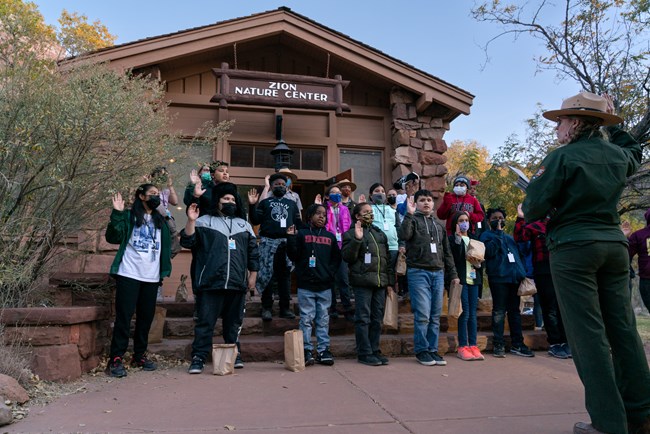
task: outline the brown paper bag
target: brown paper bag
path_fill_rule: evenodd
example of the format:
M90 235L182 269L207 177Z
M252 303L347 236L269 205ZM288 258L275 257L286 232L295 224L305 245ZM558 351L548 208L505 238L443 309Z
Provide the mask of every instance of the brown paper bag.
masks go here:
M404 253L400 252L399 251L398 256L396 263L396 273L398 276L402 276L406 275L407 271L406 256Z
M533 280L529 278L525 278L520 284L518 288L517 295L520 296L531 296L535 294L537 292L535 284Z
M222 376L234 373L234 366L238 351L236 344L213 344L212 356L213 362L213 374Z
M452 317L457 319L463 313L461 300L462 284L453 282L449 289L449 298L448 315Z
M485 257L485 247L484 243L474 239L470 239L467 249L466 254L466 259L473 265L478 268L480 268L480 264L484 261Z
M303 371L305 369L303 335L301 330L289 330L284 333L284 346L285 368L293 372Z
M154 317L152 322L148 336L148 344L159 343L162 341L163 337L164 327L166 316L166 309L156 305Z
M387 329L394 330L398 330L398 299L397 295L394 290L387 290L386 298L385 303L385 310L383 320L383 324Z

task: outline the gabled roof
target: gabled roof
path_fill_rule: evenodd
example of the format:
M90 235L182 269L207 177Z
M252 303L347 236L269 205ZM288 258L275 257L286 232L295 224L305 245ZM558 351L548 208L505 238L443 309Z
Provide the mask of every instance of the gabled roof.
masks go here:
M220 47L230 46L235 43L263 38L268 35L284 33L296 38L315 45L329 53L334 57L339 57L418 95L416 103L418 110L423 110L433 102L443 105L459 113L469 114L474 95L462 89L354 39L342 33L322 25L285 7L281 7L276 10L269 11L198 27L105 48L80 57L67 59L61 62L62 67L83 59L91 58L97 61L110 61L112 66L124 69L135 69L157 64Z

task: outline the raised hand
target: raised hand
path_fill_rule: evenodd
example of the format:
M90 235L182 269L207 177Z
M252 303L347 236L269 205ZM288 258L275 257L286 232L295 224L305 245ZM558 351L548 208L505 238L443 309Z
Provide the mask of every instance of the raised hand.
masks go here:
M603 93L601 96L606 100L607 104L607 113L612 114L616 113L615 112L615 107L613 99L608 93Z
M201 181L200 177L199 177L196 169L193 169L190 173L190 180L191 184L195 185L201 183Z
M193 194L195 198L201 197L205 192L207 190L202 187L202 183L199 181L198 183L194 184L194 189Z
M355 238L361 240L363 237L363 229L362 224L360 220L358 220L355 225Z
M321 194L317 194L314 200L315 205L316 204L320 204L318 205L322 204L322 198Z
M125 205L124 201L121 195L122 194L118 192L113 196L112 200L113 208L117 211L124 211Z
M632 229L629 221L625 220L624 220L621 225L621 229L623 232L625 236L629 238L632 233Z
M358 203L362 203L366 202L366 198L364 194L360 194Z
M265 183L265 187L266 187L270 189L270 185L269 178L270 180L270 175L266 175L264 179Z
M172 187L173 183L173 179L171 174L169 173L167 173L167 187Z
M250 205L254 205L258 202L259 198L259 194L255 188L253 188L248 191L248 201Z
M408 214L413 214L416 210L415 202L414 202L413 198L409 198L411 197L407 198L407 210Z
M520 218L524 218L525 216L523 210L521 202L517 207L517 216Z
M295 235L296 233L295 225L292 225L287 228L287 235Z
M199 217L199 209L198 204L194 203L193 203L188 207L187 212L187 216L190 221L196 221Z

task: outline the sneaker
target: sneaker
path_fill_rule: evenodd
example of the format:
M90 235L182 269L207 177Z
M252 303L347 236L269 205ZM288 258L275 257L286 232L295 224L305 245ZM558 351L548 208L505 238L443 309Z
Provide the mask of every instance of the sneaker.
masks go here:
M334 364L334 359L332 353L331 353L329 348L326 348L325 350L317 354L316 358L316 362L323 365L330 366Z
M561 344L563 349L567 355L569 357L567 358L572 358L572 354L571 349L568 343L565 343Z
M295 319L296 317L296 315L289 309L284 309L283 311L282 309L279 315L280 318L289 319Z
M140 356L134 356L131 361L131 367L136 368L140 368L144 371L153 371L157 369L157 365L145 355Z
M305 349L304 352L304 356L305 366L310 366L314 365L315 361L311 350L307 349Z
M510 353L524 357L534 357L534 353L524 344L519 345L521 346L512 346L510 349Z
M189 368L188 371L189 374L201 374L203 371L205 361L200 357L198 356L194 356L192 360Z
M477 346L471 346L470 349L474 357L474 360L484 360L485 358L482 354L480 350Z
M433 351L435 352L430 352L431 357L432 357L435 362L435 364L440 366L444 366L448 363L442 358L437 351Z
M583 422L579 422L574 425L573 429L573 433L576 434L591 434L602 433L596 429L590 424Z
M457 357L465 361L471 361L475 359L474 355L469 346L462 346L457 349Z
M127 376L127 373L123 364L122 358L118 356L110 359L104 372L111 377L120 378Z
M569 357L566 353L562 344L554 344L550 346L547 353L553 357L561 359L568 359Z
M267 309L263 309L262 312L261 316L263 321L271 321L272 319L272 314L271 310Z
M381 352L382 351L378 351L372 354L377 358L378 359L379 359L383 366L384 365L388 365L389 363L389 359L384 356Z
M244 367L244 363L242 359L240 354L238 354L235 361L234 366L235 369L243 369Z
M362 355L358 356L358 362L366 365L373 366L378 366L382 365L381 361L375 356L371 354L372 355Z
M504 358L506 357L504 345L500 345L496 344L494 346L493 352L493 356L499 358Z
M436 362L428 351L423 351L416 354L416 358L417 362L423 365L428 366L432 366L436 365Z

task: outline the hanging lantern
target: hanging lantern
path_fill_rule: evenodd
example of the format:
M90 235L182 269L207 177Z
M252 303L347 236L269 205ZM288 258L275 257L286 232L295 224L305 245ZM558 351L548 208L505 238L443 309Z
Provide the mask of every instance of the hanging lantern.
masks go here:
M290 149L284 141L285 140L280 139L280 140L270 153L274 156L275 162L275 168L276 172L283 168L290 169L291 165L291 161L292 155L294 151Z

